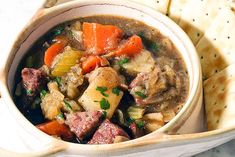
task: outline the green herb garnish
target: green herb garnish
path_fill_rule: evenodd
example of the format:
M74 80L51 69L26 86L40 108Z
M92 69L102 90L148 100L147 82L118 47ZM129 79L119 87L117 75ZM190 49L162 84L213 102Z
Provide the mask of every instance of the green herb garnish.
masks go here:
M40 93L41 98L44 98L46 96L47 92L48 91L42 90Z
M127 118L127 121L126 121L128 125L129 125L134 122L136 121L132 118L131 117Z
M143 99L147 98L147 96L143 93L139 91L136 91L135 94Z
M159 47L156 42L154 42L150 45L149 49L153 52L157 52L159 48Z
M27 89L26 92L27 95L32 95L33 93L33 91L29 89Z
M59 120L65 120L63 113L60 113L55 117Z
M101 91L100 92L103 96L108 97L108 94L107 94L103 92L107 91L107 87L102 87L100 86L96 88L97 91Z
M119 65L122 66L130 61L129 60L128 58L122 58L124 59L120 59L118 62Z
M141 129L142 128L144 127L145 123L143 121L140 121L136 122L137 127Z
M116 87L112 89L112 93L117 95L118 97L121 91L118 87Z
M107 112L106 111L102 111L102 117L105 119L107 116Z
M64 29L64 26L60 25L61 26L57 26L53 31L53 34L56 36L60 35L60 33L61 35Z
M64 101L65 105L68 110L71 111L72 111L72 108L70 104L65 100Z
M155 42L151 40L146 37L145 36L144 32L140 32L142 33L139 33L140 38L141 36L142 41L146 48L152 52L156 53L157 52L159 51L159 45Z
M55 80L57 82L58 86L61 86L61 77L56 77Z
M103 98L102 98L100 102L100 105L101 109L106 110L110 108L110 104L107 99Z

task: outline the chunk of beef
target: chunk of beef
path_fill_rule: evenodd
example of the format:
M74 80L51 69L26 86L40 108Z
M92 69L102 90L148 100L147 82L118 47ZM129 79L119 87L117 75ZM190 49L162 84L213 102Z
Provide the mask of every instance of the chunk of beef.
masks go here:
M110 144L114 143L115 138L118 136L123 136L128 138L129 139L130 139L128 135L123 129L116 125L112 123L107 119L100 125L100 126L98 130L95 133L92 138L88 143L91 144Z
M24 68L21 73L22 77L23 87L25 88L27 96L35 96L42 86L43 87L46 83L46 77L44 73L40 70L35 69L31 68Z
M66 114L66 119L65 124L67 124L72 132L74 132L79 139L79 140L83 140L84 138L88 137L93 133L100 123L102 115L102 112L98 111L92 111L90 112L78 112L71 114Z
M142 128L138 128L135 122L132 122L129 127L132 133L132 135L135 139L136 138L140 137L144 135L143 129Z
M160 103L171 99L179 94L178 88L176 84L176 78L178 77L175 72L170 66L166 65L161 69L160 67L156 67L152 72L146 73L142 73L138 74L136 78L130 83L131 93L134 97L138 105L144 105L156 103ZM138 92L142 92L144 96L141 97L139 94L135 94Z

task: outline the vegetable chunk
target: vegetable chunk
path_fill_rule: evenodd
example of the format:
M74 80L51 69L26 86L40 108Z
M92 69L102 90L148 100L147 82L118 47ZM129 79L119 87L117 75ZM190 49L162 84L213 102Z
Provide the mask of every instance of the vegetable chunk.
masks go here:
M125 42L118 47L119 48L112 53L116 56L128 55L126 56L133 56L139 53L140 53L143 48L143 46L142 41L140 37L136 35L134 35L131 37Z
M44 63L49 67L51 67L53 61L56 56L60 53L62 53L66 45L64 43L60 42L57 42L55 43L48 48L45 53L44 58Z
M112 25L103 25L95 23L90 23L84 22L83 25L83 39L85 47L86 48L88 53L91 53L97 55L101 55L106 53L109 51L116 49L120 40L123 35L123 31L117 27Z
M109 64L109 61L108 63L107 59L99 57L100 56L90 55L92 56L88 56L85 61L82 62L82 65L83 73L88 73L92 71L97 67L103 66Z
M53 121L43 123L36 126L39 129L49 135L53 135L54 136L60 137L65 140L70 140L72 139L74 135L73 134L65 124L60 124L57 120L53 120Z
M70 68L76 64L78 59L80 59L82 56L82 52L80 51L73 50L71 47L67 46L64 51L62 55L61 53L61 57L60 55L57 64L56 62L54 68L51 73L53 77L54 76L62 76L66 73L70 71Z
M86 111L105 110L107 113L107 118L111 118L123 95L123 91L120 91L118 95L114 93L113 93L112 89L120 85L120 80L118 75L115 70L109 67L101 67L103 68L99 68L92 72L92 73L89 79L90 83L90 84L86 90L80 98L79 101L82 106ZM97 90L98 88L96 87L102 87L106 89L105 91Z
M132 74L137 74L143 72L150 72L154 69L155 65L155 62L150 52L144 49L140 52L140 53L131 58L130 58L129 62L126 63L121 66L128 72Z

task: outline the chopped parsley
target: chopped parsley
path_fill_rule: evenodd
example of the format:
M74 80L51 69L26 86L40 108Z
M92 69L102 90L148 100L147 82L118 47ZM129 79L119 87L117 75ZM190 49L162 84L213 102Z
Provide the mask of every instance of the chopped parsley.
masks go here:
M149 39L145 36L144 32L141 32L139 35L141 38L144 45L145 45L147 49L154 53L158 52L159 50L159 45L155 42Z
M147 96L143 93L139 91L136 91L135 94L143 99L147 98Z
M108 94L104 93L107 91L107 87L103 87L99 86L95 89L98 91L100 91L100 92L103 96L108 97Z
M102 111L102 117L105 119L107 116L107 112L106 111Z
M122 58L124 59L120 59L118 62L119 65L122 66L130 61L129 60L128 58Z
M64 30L64 26L63 25L59 25L61 26L57 26L53 31L53 34L56 36L62 34L63 30Z
M142 128L144 127L145 123L143 121L140 121L136 122L137 127L141 129Z
M55 80L57 82L58 86L61 86L61 77L56 77Z
M33 94L33 91L29 89L27 89L26 92L27 95L29 95Z
M65 120L63 113L60 113L55 117L59 120Z
M106 110L110 108L110 104L107 99L103 98L102 98L100 102L100 105L101 109Z
M43 89L40 93L41 98L44 98L46 96L47 92L44 90Z
M157 52L159 48L159 47L156 42L154 42L150 45L149 49L153 52Z
M121 91L118 87L116 87L112 89L112 93L117 95L118 97Z
M72 108L70 104L65 100L64 101L65 105L68 110L71 111L72 111Z
M126 123L127 121L128 126L129 125L134 122L136 121L132 118L130 117L128 117Z

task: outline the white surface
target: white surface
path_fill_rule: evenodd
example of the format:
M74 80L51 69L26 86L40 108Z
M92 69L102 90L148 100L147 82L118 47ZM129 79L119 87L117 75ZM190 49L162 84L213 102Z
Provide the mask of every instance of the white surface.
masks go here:
M3 53L7 53L13 41L18 33L23 27L28 20L34 13L38 7L42 2L42 0L9 0L1 2L3 3L0 6L0 17L1 21L0 30L0 51L1 49L0 55ZM6 106L0 103L0 121L1 125L0 134L0 147L3 148L10 149L16 151L22 151L27 150L27 146L22 143L19 133L16 129L17 122L16 122L11 118ZM221 156L226 157L230 157L235 156L235 152L234 148L235 144L235 140L225 144L221 146L201 154L197 155L197 157L217 157ZM1 59L5 59L3 58L0 56ZM1 66L2 61L0 65Z

